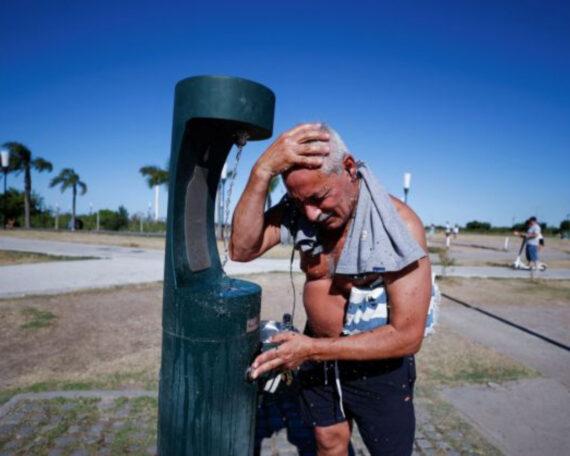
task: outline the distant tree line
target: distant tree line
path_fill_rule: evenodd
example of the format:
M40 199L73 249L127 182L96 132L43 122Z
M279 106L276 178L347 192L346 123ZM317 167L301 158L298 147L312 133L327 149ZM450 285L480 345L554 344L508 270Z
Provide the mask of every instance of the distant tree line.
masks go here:
M154 221L149 214L136 213L130 214L124 206L119 206L118 210L106 209L99 210L99 229L107 231L141 231L141 221L143 232L165 232L165 221ZM58 213L54 210L46 207L43 198L33 191L29 197L30 219L31 226L37 229L54 229L56 225L56 218L59 229L69 229L72 225L73 211L62 211ZM25 205L25 193L12 187L7 190L6 197L0 193L0 208L4 208L4 197L6 202L6 211L8 219L13 220L15 227L25 227L24 209ZM79 213L75 215L76 229L97 230L97 212L90 213Z
M494 226L489 222L474 220L466 223L465 226L461 227L461 231L465 232L476 233L502 234L514 231L526 231L525 222L518 222L511 226ZM550 235L557 235L570 231L570 220L563 220L558 227L549 225L545 222L540 223L543 234ZM437 225L436 228L440 230L446 229L441 225Z

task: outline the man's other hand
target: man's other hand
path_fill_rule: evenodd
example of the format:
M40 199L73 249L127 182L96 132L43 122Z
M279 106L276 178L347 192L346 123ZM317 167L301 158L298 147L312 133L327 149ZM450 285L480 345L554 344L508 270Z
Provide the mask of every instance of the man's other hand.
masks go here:
M313 169L318 168L323 164L323 157L329 154L329 141L330 137L329 133L322 129L322 124L318 123L307 123L299 125L294 128L283 133L262 155L258 160L255 166L256 172L268 179L282 173L295 166L305 167Z
M267 372L278 369L283 370L293 370L299 367L305 361L309 360L312 350L314 339L294 332L283 332L272 337L270 342L280 344L275 348L267 351L258 356L251 365L251 378L254 379Z

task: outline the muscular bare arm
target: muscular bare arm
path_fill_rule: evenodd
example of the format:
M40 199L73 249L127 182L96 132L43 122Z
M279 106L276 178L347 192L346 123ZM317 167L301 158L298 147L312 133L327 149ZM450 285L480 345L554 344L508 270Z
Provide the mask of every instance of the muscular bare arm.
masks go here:
M278 206L271 209L264 215L264 209L270 178L262 173L257 172L255 167L250 176L245 189L234 211L229 249L230 258L235 261L249 261L259 256L279 242L280 238L280 222L282 215L282 210Z
M245 189L236 207L233 218L229 250L230 258L235 261L249 261L259 256L279 242L280 238L280 224L282 212L278 207L264 214L265 202L270 181L273 177L286 171L293 166L301 166L309 168L317 168L321 166L323 156L328 155L329 151L328 141L329 137L328 133L322 130L320 124L302 124L282 134L260 157L253 168Z
M395 358L415 353L420 349L423 337L426 317L431 294L431 267L428 256L423 225L418 217L408 206L394 202L395 206L413 236L426 251L426 256L399 272L384 275L385 282L390 305L390 323L386 325L367 332L347 337L311 338L299 334L285 333L274 337L272 341L282 344L275 350L269 351L259 356L254 362L252 375L254 378L264 372L279 367L294 368L307 360L365 360Z

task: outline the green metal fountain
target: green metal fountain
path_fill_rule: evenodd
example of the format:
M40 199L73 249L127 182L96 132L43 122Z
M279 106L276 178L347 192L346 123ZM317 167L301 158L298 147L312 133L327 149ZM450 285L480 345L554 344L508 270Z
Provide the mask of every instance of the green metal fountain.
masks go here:
M259 320L261 289L256 284L227 277L223 270L216 244L214 217L216 193L223 166L233 144L243 145L244 141L268 139L272 135L275 97L271 90L257 83L239 78L200 76L182 80L176 85L172 135L163 304L163 338L159 393L158 454L162 456L206 456L251 455L253 450L256 398L256 385L248 382L245 373L259 346Z

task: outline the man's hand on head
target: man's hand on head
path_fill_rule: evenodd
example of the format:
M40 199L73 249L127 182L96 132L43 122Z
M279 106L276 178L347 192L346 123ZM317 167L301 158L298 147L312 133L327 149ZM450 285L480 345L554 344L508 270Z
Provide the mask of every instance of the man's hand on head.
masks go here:
M330 150L329 146L330 134L322 129L322 124L318 123L308 123L299 125L294 128L283 133L263 154L258 160L254 168L257 174L267 179L269 179L290 169L297 166L312 169L319 168L323 162L323 157L328 155Z
M314 339L295 332L283 332L272 337L271 342L279 344L275 349L268 350L257 357L252 364L251 369L251 378L254 379L267 372L274 370L292 370L297 368L305 361L309 360L312 352Z

